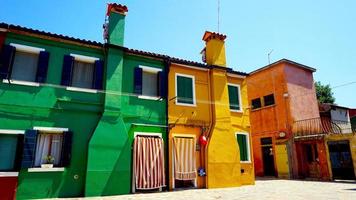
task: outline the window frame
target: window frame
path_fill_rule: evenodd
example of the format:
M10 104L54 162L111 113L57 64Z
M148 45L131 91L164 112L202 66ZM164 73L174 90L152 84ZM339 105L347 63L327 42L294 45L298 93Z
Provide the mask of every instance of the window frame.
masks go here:
M262 107L274 106L276 103L274 93L273 93L263 96L263 106ZM273 104L266 105L266 101L265 98L268 97L271 96L273 97Z
M195 76L186 74L179 73L175 73L175 101L176 105L184 106L195 107L196 107L196 99L195 82ZM178 102L178 84L177 80L178 76L189 78L193 79L192 80L192 84L193 98L193 102L192 104L186 103L182 103Z
M156 88L157 92L157 96L153 96L143 95L138 95L138 98L142 99L151 100L158 100L162 98L158 95L158 86L159 82L158 77L158 73L163 71L162 69L158 68L151 67L142 65L137 66L142 69L142 78L143 80L144 72L149 73L154 73L157 77L157 84ZM143 87L142 89L142 94L143 92Z
M262 102L260 97L252 99L251 100L251 110L257 110L263 108ZM256 108L253 107L253 101L256 100L259 99L260 105L260 107Z
M25 130L20 130L4 129L0 129L0 135L6 135L4 134L15 135L23 135L25 134ZM19 169L15 169L11 171L0 171L0 177L17 177L19 173ZM17 158L18 155L15 158L15 163ZM18 146L17 146L17 148L23 148ZM18 149L15 150L18 151ZM17 139L19 139L18 137Z
M33 54L37 55L38 59L41 51L45 51L47 50L43 48L35 47L21 44L13 43L8 44L13 47L15 47L15 52L14 57L15 57L17 52L21 52ZM4 79L3 78L2 83L29 86L39 87L40 85L40 83L39 82L31 81L15 80L11 77L8 79ZM36 71L38 67L39 66L36 66ZM12 67L14 66L11 66L11 70L12 72ZM13 65L12 63L11 65Z
M239 105L240 109L239 110L233 109L230 108L230 100L229 103L229 107L231 112L237 112L241 113L243 112L242 103L241 92L241 88L240 84L229 83L226 85L231 86L238 88L238 93L239 97L238 102L239 100ZM228 92L229 94L229 91Z
M247 150L247 154L248 160L246 161L241 161L241 157L240 159L240 163L246 163L250 164L252 163L251 159L252 161L251 156L251 151L250 147L251 149L250 140L250 134L246 132L236 132L235 135L236 140L237 144L238 145L239 145L237 139L237 135L242 135L246 136Z

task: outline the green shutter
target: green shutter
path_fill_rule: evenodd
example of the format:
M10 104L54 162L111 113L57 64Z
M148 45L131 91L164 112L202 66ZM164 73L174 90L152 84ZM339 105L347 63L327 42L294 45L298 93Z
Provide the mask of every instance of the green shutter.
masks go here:
M188 77L178 76L177 77L177 102L179 103L192 104L194 103L193 98L193 79Z
M235 110L240 110L239 94L238 87L230 85L228 85L229 99L230 109Z
M237 140L239 145L240 151L240 161L248 161L248 155L247 142L246 135L238 134L237 135Z
M0 171L10 171L14 170L15 166L15 162L17 146L17 135L3 134L1 135L0 136Z

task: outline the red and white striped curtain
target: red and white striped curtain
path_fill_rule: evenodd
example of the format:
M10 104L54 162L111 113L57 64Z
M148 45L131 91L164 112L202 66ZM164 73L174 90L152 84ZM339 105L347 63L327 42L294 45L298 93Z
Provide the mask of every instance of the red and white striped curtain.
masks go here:
M145 137L137 136L134 141L133 160L134 173L135 185L136 189L140 190L157 189L165 186L165 177L164 154L164 146L162 138L154 137Z
M196 162L195 147L195 143L194 138L182 137L176 137L173 139L174 147L174 167L175 179L180 180L192 180L196 178Z

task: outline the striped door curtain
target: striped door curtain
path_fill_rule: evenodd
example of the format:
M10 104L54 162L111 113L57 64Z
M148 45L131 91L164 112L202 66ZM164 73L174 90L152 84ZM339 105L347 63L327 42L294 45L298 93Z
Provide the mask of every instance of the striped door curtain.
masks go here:
M162 138L154 137L147 137L137 136L134 140L133 158L134 176L136 190L143 190L158 189L165 186L165 177L164 154L164 146Z
M180 180L194 180L196 177L196 163L195 146L195 142L194 138L182 137L174 137L173 141L174 145L174 171L175 179Z

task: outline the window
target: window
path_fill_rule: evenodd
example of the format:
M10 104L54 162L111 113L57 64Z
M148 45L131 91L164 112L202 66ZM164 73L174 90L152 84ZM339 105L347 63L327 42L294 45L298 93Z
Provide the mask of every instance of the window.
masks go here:
M35 158L35 162L34 166L36 167L40 167L42 163L43 164L46 164L49 157L53 158L53 165L57 167L60 163L61 157L61 151L63 140L63 136L61 133L59 134L48 133L44 132L40 132L37 137L36 150Z
M73 71L72 78L71 86L81 88L88 88L88 89L92 88L94 72L94 63L90 63L79 61L74 61L73 67Z
M162 70L162 69L152 67L144 66L140 66L135 68L134 73L134 93L138 95L139 98L144 98L148 99L157 100L159 96L160 97L165 97L166 95L166 89L165 76Z
M0 78L5 79L10 79L14 81L33 82L37 82L41 83L45 82L47 75L48 64L49 58L49 53L44 50L44 49L17 44L12 44L3 46L0 58Z
M275 94L269 94L271 95L264 96L264 106L274 105L275 104L274 95Z
M104 64L104 62L98 58L73 54L64 56L63 64L62 73L61 85L70 86L75 88L94 89L99 89L99 90L103 89Z
M252 105L252 109L256 109L261 108L262 104L261 106L261 99L259 98L255 98L257 99L253 99L251 103Z
M176 103L179 105L195 105L195 88L194 77L192 76L186 75L176 74Z
M305 147L306 155L308 163L316 162L318 159L317 145L315 144L305 144Z
M64 167L69 165L71 157L72 136L72 132L68 131L67 129L61 128L33 127L35 128L32 130L27 130L25 133L24 142L23 157L21 166L24 168L41 167L42 164L52 164L56 167Z
M240 86L238 85L229 84L228 86L229 98L230 110L237 111L242 111L240 103L241 103L240 88Z
M16 134L0 134L0 171L4 172L9 171L16 171L17 165L16 161L18 160L17 155L18 151L17 151L19 144L18 146L19 138L20 136Z
M240 151L240 161L243 162L250 162L250 155L249 138L248 133L237 133L236 136Z

